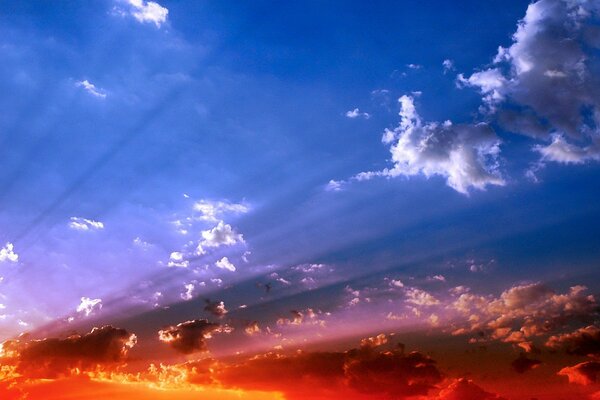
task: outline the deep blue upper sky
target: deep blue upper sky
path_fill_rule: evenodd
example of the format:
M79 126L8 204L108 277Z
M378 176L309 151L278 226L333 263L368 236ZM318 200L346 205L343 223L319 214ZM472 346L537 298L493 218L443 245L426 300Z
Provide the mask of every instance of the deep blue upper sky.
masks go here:
M19 260L0 262L0 293L12 319L35 325L75 310L81 296L109 298L130 285L148 281L177 301L191 271L166 266L175 251L202 267L226 255L237 267L237 280L306 262L336 265L335 282L391 272L418 277L442 272L449 281L493 291L518 281L553 281L560 285L597 277L594 269L599 258L599 165L592 156L570 164L548 159L536 172L537 183L524 175L541 157L531 146L551 143L548 137L533 138L508 132L493 112L480 111L486 92L479 80L457 85L460 72L468 79L476 72L491 69L499 46L510 47L518 21L524 17L529 1L277 2L159 1L169 14L160 24L136 19L127 1L107 0L87 2L2 1L0 14L0 243L12 243ZM393 167L389 146L381 143L383 130L396 128L400 122L398 97L411 95L422 120L472 124L487 121L502 142L497 162L504 185L485 183L482 191L470 185L466 194L450 186L442 172L424 178L423 171L360 181L351 178L362 172ZM178 233L172 223L192 215L194 202L202 199L248 205L248 211L224 217L245 239L244 249L215 245L215 255L193 255L194 244L215 221L199 222L185 235ZM532 106L504 86L499 110ZM105 228L80 231L69 224L73 217L103 222ZM136 251L135 238L148 244L152 250ZM344 183L340 190L327 190L330 179ZM350 119L346 113L358 108L359 116ZM594 139L583 131L583 145ZM443 60L452 60L452 68L444 69ZM251 252L247 262L240 260L246 250Z

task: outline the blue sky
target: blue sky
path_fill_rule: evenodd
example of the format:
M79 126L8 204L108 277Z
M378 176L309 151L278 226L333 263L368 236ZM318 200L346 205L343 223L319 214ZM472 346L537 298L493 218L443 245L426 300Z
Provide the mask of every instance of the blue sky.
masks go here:
M5 337L73 315L83 320L86 314L83 298L102 300L103 309L91 307L90 316L128 315L170 304L225 296L227 286L242 285L230 303L263 302L255 286L270 281L283 309L298 307L288 285L307 297L319 287L319 307L346 301L347 287L367 288L394 277L423 283L440 274L450 286L467 285L481 292L498 294L508 286L526 282L546 282L561 291L581 281L595 291L599 253L598 159L593 148L575 161L531 148L551 144L550 133L515 134L500 121L512 110L525 115L532 106L555 134L568 130L551 107L525 98L518 85L530 84L508 71L519 55L507 61L494 61L499 47L510 48L518 23L525 15L529 1L399 2L299 2L160 2L158 13L136 18L150 2L107 1L48 3L6 0L0 4L0 127L2 150L0 177L0 242L12 245L18 260L7 256L0 264L0 302L4 305L0 336ZM452 127L465 123L465 146L475 143L488 159L471 161L483 170L464 173L461 186L450 181L447 163L422 158L394 175L390 145L381 141L385 129L393 130L401 124L402 96L414 106L420 120L405 119L415 129L429 129L439 143L461 137ZM571 142L583 148L596 140L595 123L580 123ZM298 265L326 265L324 274L304 289ZM597 70L598 47L586 44L589 74ZM492 81L477 73L496 70L505 75ZM356 179L361 171L381 174L367 180ZM471 133L479 123L492 131ZM562 71L545 69L558 80ZM451 128L441 128L445 120L452 120ZM594 101L581 101L594 111ZM214 215L197 207L206 204Z

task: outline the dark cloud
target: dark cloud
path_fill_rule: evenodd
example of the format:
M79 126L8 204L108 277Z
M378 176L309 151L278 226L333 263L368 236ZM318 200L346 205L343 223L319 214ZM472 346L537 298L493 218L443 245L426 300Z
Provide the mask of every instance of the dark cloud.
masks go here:
M375 394L373 393L388 395L393 398L402 398L420 395L426 395L435 385L441 381L442 376L432 359L418 352L412 352L406 355L401 350L396 351L376 352L371 351L357 352L344 363L344 374L349 386L362 393Z
M529 359L525 353L521 353L518 358L514 360L511 364L511 366L516 372L521 374L535 368L541 364L541 361L536 359Z
M104 367L119 366L125 361L128 350L136 344L136 336L123 329L115 328L111 326L104 326L99 328L94 328L88 333L81 335L74 335L64 339L50 338L29 341L15 340L4 342L2 346L2 353L4 360L15 365L18 372L29 377L48 378L69 374L72 369L89 370L100 366Z
M193 320L180 323L174 326L170 326L157 332L160 340L168 344L176 350L184 354L189 354L197 352L207 351L206 340L211 338L213 333L228 333L232 331L230 327L216 323L212 323L203 319L201 320Z
M378 351L372 346L364 346L358 349L354 349L344 352L321 352L303 353L287 356L272 354L256 357L239 364L228 366L221 370L219 379L222 383L260 390L280 390L291 398L305 398L304 388L309 387L314 395L316 390L339 390L350 395L364 393L369 395L390 397L399 399L425 394L443 379L434 360L418 352L404 353L402 348L385 351Z
M581 355L600 355L600 329L596 326L591 325L580 329L579 329L571 333L551 336L546 343L546 346L554 350L563 350L570 354Z

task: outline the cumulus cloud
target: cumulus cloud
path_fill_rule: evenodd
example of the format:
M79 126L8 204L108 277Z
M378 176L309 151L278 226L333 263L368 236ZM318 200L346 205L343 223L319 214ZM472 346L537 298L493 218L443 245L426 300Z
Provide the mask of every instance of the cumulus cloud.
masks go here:
M176 267L185 268L189 267L189 260L185 260L184 257L183 253L179 252L172 252L169 258L168 267Z
M65 339L51 338L30 341L12 340L3 343L0 358L4 365L15 365L18 372L28 377L35 378L55 378L63 375L67 375L75 368L82 370L92 370L99 367L108 368L122 365L126 358L128 351L136 344L136 336L123 329L115 328L111 326L105 326L98 328L94 328L88 333L81 335L72 335Z
M104 99L107 95L105 91L98 88L93 84L87 80L82 80L84 81L78 81L74 84L78 87L80 87L90 94L95 97Z
M235 265L231 263L227 257L223 257L215 262L215 266L221 269L224 269L235 273L236 269Z
M600 7L597 2L578 2L566 0L541 0L529 5L524 18L520 21L511 46L507 48L500 47L491 67L473 74L467 78L459 75L459 83L478 88L482 95L485 108L491 112L497 112L501 124L507 130L547 142L534 146L534 150L542 155L543 160L564 163L581 163L593 160L600 160L600 96L600 60L598 53L600 42L597 26L600 19Z
M138 21L142 23L154 23L158 29L162 24L166 22L169 10L157 3L152 1L138 0L128 0L129 7L129 13Z
M100 310L102 307L102 300L98 298L99 299L93 299L86 297L81 297L81 301L76 310L78 313L82 313L86 316L90 316L93 313Z
M454 124L449 121L443 123L431 122L424 124L416 110L413 97L404 95L399 99L401 120L399 126L392 130L386 129L382 139L383 143L389 145L394 165L381 171L360 173L354 176L353 180L367 180L379 176L389 177L422 175L426 177L441 176L445 178L448 185L460 193L467 194L471 188L483 190L490 185L504 185L505 182L500 173L497 159L500 152L500 140L489 125L485 123L471 124Z
M230 225L223 222L222 220L217 225L209 230L205 230L201 232L202 239L197 247L196 254L206 254L206 248L225 246L231 246L240 243L244 243L243 235L236 232Z
M104 229L104 224L101 222L89 219L78 217L70 217L69 228L80 231L84 231L99 230Z
M354 119L360 117L364 117L362 118L368 119L370 118L370 114L366 112L362 112L358 109L360 108L353 108L355 109L346 112L345 115L347 118Z
M441 302L429 293L423 290L416 288L411 287L405 289L406 299L407 303L413 304L419 306L431 306L439 304Z
M203 319L200 320L191 320L180 323L174 326L170 326L158 332L159 340L167 344L174 349L184 354L188 354L207 351L206 340L211 338L214 333L230 333L233 329L227 326L216 323L211 323Z
M558 372L558 375L565 376L568 378L569 383L584 385L590 385L594 383L598 382L598 375L600 372L600 362L594 361L587 361L575 365L570 367L566 367L562 369Z
M473 341L497 340L514 344L525 350L534 350L531 340L546 336L570 324L583 321L596 320L598 316L598 303L593 295L587 295L585 286L572 286L567 293L557 293L549 287L541 283L531 283L533 284L517 285L501 293L499 297L481 296L468 292L458 292L455 300L448 305L448 309L454 309L467 318L467 325L455 330L453 334L477 333ZM562 335L549 339L547 346L557 348L563 346L572 351L580 351L594 349L589 340L583 341L574 340L581 335L567 336ZM581 343L576 345L571 343Z
M1 248L0 249L0 262L7 262L14 263L18 262L19 256L14 250L14 246L12 243L8 242Z

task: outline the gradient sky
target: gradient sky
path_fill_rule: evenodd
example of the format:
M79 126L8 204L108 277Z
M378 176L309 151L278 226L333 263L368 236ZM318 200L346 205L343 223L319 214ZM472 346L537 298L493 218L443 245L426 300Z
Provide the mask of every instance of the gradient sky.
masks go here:
M126 398L194 398L355 399L516 400L600 399L600 271L600 4L597 0L330 2L96 0L83 2L8 1L0 2L0 337L0 392L11 398Z

